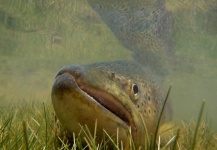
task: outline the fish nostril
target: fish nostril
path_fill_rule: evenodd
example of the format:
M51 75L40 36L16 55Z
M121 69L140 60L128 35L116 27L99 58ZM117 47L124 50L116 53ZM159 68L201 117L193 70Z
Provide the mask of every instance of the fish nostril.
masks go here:
M67 72L64 70L60 70L57 74L56 76L59 76Z
M55 79L59 76L65 73L60 71L59 71L55 77Z
M83 69L80 67L76 65L72 65L70 66L66 66L61 68L58 72L55 78L63 74L67 73L74 77L74 78L78 78L82 76L84 73Z

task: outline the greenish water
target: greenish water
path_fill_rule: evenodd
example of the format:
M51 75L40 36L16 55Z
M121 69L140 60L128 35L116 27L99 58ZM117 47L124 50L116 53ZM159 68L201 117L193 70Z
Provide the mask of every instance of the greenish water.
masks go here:
M54 77L58 69L67 64L81 64L122 59L131 59L131 53L126 49L122 47L108 28L100 19L98 15L93 11L86 1L82 0L62 1L46 0L42 1L30 0L15 1L11 0L0 0L0 99L0 106L17 103L24 101L50 101L50 91ZM217 10L210 8L205 11L196 6L194 7L172 11L173 19L173 32L172 41L174 45L174 66L171 70L166 78L165 86L167 89L171 83L173 87L171 95L174 111L174 120L179 121L184 120L197 119L197 117L202 101L206 99L206 106L205 115L212 123L212 127L216 129L217 123L217 119L215 114L217 114L217 56L217 22L215 18L217 17ZM216 5L216 0L212 2Z

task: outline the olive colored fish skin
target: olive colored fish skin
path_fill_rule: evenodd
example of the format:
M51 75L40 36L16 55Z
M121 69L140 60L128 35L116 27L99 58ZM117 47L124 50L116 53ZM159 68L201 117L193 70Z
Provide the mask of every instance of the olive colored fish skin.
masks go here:
M121 0L117 1L113 0L109 1L105 0L87 0L92 7L94 9L124 47L133 52L133 56L134 60L140 63L144 66L151 68L159 74L164 74L168 70L171 59L173 55L171 40L170 42L172 32L171 19L171 15L166 11L165 0L135 0L137 1L129 0Z
M131 127L132 136L135 143L136 147L144 146L146 135L145 128L142 119L145 121L146 127L149 135L153 135L156 127L157 122L165 96L161 90L161 85L160 81L150 70L145 68L134 62L128 61L116 61L114 62L107 62L85 65L75 65L63 67L57 74L52 89L52 101L55 112L64 129L71 133L73 132L77 135L80 131L80 125L87 125L92 133L94 131L96 119L97 121L97 135L99 143L102 140L104 128L108 133L110 135L115 135L118 127L119 130L119 140L123 141L125 145L129 139L129 134L127 133L128 127ZM172 116L172 110L170 102L166 106L161 122L163 124L170 120ZM111 136L115 139L116 136Z

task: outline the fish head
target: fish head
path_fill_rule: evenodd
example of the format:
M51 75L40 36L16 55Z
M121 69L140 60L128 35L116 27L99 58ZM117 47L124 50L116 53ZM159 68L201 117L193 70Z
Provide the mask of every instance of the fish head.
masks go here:
M159 108L161 105L161 100L157 100L156 92L159 96L158 90L152 87L150 83L145 80L141 75L143 73L137 65L128 62L124 62L116 61L118 62L100 63L89 65L74 65L63 67L57 74L52 89L52 101L55 112L59 120L65 129L74 133L79 134L81 130L81 126L87 125L92 134L94 132L97 121L97 137L102 138L103 136L103 131L106 131L115 141L118 136L118 138L125 143L132 137L136 145L141 145L144 143L146 135L154 131L160 111Z

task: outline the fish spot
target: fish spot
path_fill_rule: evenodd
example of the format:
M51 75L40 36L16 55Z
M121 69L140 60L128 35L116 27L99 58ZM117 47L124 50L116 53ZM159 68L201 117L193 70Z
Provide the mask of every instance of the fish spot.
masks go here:
M144 11L146 9L143 7L139 10Z
M144 109L144 113L146 114L146 109Z
M137 104L137 108L140 108L140 106L141 105Z
M148 111L149 115L151 112L151 110L149 108Z
M104 7L102 5L98 5L98 8L102 9Z
M115 78L115 73L113 71L111 74L111 78Z
M154 113L156 114L156 109L154 109Z
M151 101L151 97L149 95L148 97L148 101Z
M126 12L130 10L128 8L124 8L124 9L122 10Z

